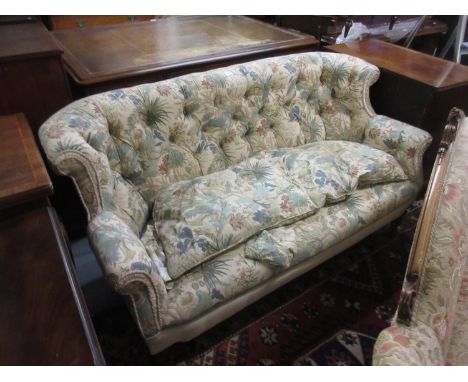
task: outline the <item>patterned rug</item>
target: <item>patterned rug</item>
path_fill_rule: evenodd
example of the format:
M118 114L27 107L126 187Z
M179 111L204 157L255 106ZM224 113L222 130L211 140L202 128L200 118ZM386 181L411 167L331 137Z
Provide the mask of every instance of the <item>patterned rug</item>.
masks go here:
M294 361L293 365L300 366L315 366L319 365L324 366L357 366L370 365L372 362L372 348L375 341L375 338L350 330L343 329L327 341L303 355Z
M100 314L93 318L96 330L106 361L110 365L337 365L342 364L351 365L370 364L373 344L378 333L387 326L395 310L411 244L413 234L421 204L416 202L403 217L332 259L267 296L191 341L177 344L154 356L149 354L127 310L124 306Z

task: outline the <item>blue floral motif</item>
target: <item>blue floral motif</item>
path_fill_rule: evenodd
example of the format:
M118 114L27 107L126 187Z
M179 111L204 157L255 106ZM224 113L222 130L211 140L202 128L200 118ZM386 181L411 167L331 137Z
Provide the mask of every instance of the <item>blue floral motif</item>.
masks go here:
M360 216L358 216L358 224L364 225L368 223Z
M204 252L207 252L208 250L208 243L205 239L201 238L197 240L196 240L195 244Z
M271 150L270 153L271 157L274 158L281 157L285 155L285 151L284 150L280 150L274 149L275 150Z
M327 181L327 177L325 173L321 170L317 170L315 173L315 176L314 183L320 186L324 186L325 185Z
M177 244L177 249L178 249L183 253L187 250L192 242L193 236L193 234L189 227L184 227L181 231L180 233L179 240Z
M164 136L164 135L160 134L162 133L156 129L152 129L153 137L162 141L165 142L166 140Z
M225 298L224 296L218 289L214 288L211 291L211 298L220 300L224 300Z
M107 93L107 95L112 101L116 101L120 99L122 99L126 97L124 90L120 89L116 89L118 90L114 90Z
M142 103L142 99L139 97L135 95L130 95L129 98L135 106L137 106L141 104Z
M288 115L289 115L290 121L300 121L300 111L299 106L295 105L291 110Z
M81 128L86 129L90 128L91 124L90 120L85 120L81 118L73 118L69 120L68 125L69 127L74 128Z
M328 183L333 189L338 190L340 189L340 186L335 180L331 179L327 181L327 185Z
M248 70L244 67L246 66L240 65L239 68L239 70L243 76L247 76L248 74Z
M253 216L253 220L263 224L270 224L271 222L271 216L269 216L267 212L263 209L256 211Z
M148 270L148 266L145 264L141 262L133 262L131 265L131 269L134 270L139 270L143 271Z

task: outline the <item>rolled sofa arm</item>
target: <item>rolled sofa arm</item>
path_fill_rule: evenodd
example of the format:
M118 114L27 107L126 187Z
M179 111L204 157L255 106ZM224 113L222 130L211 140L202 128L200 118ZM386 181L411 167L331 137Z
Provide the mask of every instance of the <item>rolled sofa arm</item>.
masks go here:
M113 212L104 211L93 217L88 226L88 235L91 245L97 256L107 280L120 293L129 297L132 307L132 312L136 317L142 333L144 337L152 336L161 330L162 324L162 312L166 311L167 301L167 293L164 282L156 269L155 265L138 236L117 216Z
M409 179L421 185L423 180L422 163L422 159L425 152L432 140L431 135L425 131L407 124L382 115L376 115L370 118L369 123L365 131L363 143L382 150L394 156L403 168Z
M440 366L445 364L444 358L441 345L433 329L422 323L412 323L411 327L401 326L391 326L387 328L380 333L374 346L373 357L373 366L397 366L436 365Z

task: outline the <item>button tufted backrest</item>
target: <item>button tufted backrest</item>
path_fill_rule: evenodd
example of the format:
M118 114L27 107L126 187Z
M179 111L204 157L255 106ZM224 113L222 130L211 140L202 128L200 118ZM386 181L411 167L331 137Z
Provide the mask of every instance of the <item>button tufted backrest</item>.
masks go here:
M41 141L50 160L59 172L74 177L91 217L99 210L111 208L133 224L136 231L141 229L157 193L167 185L224 169L264 150L283 147L290 147L325 139L362 141L365 128L373 111L368 101L368 88L379 77L377 68L357 58L331 53L305 53L265 59L200 73L196 73L160 82L106 92L77 101L58 112L43 125L40 132Z

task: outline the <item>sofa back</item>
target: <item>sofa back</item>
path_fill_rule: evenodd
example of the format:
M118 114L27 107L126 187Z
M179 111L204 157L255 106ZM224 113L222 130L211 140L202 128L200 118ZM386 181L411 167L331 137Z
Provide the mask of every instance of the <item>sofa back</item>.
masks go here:
M77 184L90 218L101 209L111 209L130 222L135 231L140 230L146 220L149 208L160 190L177 181L190 179L224 169L264 150L294 146L325 139L337 139L361 142L369 119L374 113L368 100L368 89L378 78L378 68L359 59L340 54L315 52L269 58L201 73L196 73L160 82L116 90L84 98L69 105L54 115L40 129L40 139L48 158L58 172L72 177Z

